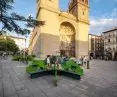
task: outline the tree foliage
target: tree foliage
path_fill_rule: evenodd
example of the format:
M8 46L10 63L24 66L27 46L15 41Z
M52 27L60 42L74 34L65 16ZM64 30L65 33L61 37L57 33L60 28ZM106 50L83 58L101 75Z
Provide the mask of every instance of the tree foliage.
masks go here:
M26 22L26 26L28 27L32 27L42 25L44 25L44 21L39 21L34 19L30 16L27 18L26 18L23 16L21 16L15 13L8 14L8 10L10 10L14 7L12 5L14 2L14 0L0 0L0 23L4 24L3 25L3 28L1 29L6 29L10 31L14 31L19 34L25 33L23 32L27 30L26 29L22 29L16 22L17 21L22 21Z
M7 51L15 53L19 51L19 49L17 45L16 46L14 39L13 41L10 37L6 37L0 36L0 51L2 51L6 52Z

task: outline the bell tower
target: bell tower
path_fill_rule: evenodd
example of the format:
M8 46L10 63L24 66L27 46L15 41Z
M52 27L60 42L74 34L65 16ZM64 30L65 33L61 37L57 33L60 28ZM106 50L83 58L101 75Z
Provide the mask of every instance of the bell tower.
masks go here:
M88 22L89 18L89 1L87 0L71 0L70 4L69 5L69 13L70 13L76 16L78 20L84 20Z
M88 0L78 0L78 10L77 11L78 15L78 19L81 20L85 20L87 23L89 20L89 4Z
M89 0L71 0L70 4L69 5L69 13L73 14L76 18L77 24L78 22L77 28L78 26L78 30L76 39L77 41L76 40L77 45L77 49L76 49L77 51L76 52L77 54L75 55L84 56L88 55L88 39L89 25ZM87 52L86 50L87 48Z

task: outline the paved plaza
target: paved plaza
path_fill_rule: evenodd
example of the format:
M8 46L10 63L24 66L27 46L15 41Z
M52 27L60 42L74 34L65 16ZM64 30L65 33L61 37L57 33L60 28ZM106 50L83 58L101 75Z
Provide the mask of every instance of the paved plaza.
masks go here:
M83 69L85 70L85 74L79 82L79 80L75 80L67 77L61 76L58 77L58 87L56 87L53 85L54 77L52 76L46 76L35 79L30 79L28 75L25 71L25 67L28 65L18 62L14 62L9 59L10 60L0 60L0 97L117 97L117 62L107 61L103 61L97 60L91 61L91 69L87 70L88 69Z

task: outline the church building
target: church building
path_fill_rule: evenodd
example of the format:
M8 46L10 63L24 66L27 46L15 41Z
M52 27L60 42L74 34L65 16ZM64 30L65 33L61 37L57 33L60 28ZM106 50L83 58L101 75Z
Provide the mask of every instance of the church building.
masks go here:
M36 16L37 20L41 21L45 21L45 23L43 26L35 27L31 36L29 48L29 52L30 54L34 54L38 57L44 58L48 55L58 55L58 54L62 56L75 57L87 56L88 54L88 40L89 22L89 1L87 0L70 0L69 4L68 5L68 10L65 12L61 11L59 7L59 0L37 0L37 14Z

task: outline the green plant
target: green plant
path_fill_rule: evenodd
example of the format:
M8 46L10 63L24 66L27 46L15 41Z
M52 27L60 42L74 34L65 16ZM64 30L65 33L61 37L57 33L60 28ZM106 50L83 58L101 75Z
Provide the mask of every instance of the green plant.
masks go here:
M14 56L13 59L15 61L21 61L22 60L22 56Z
M28 55L25 57L22 55L17 55L19 56L14 56L13 59L15 61L33 61L34 59L35 58L31 56L33 55Z
M45 70L46 68L46 66L44 60L33 60L31 64L32 65L30 65L26 68L26 72L31 73L41 70Z
M31 55L27 55L29 56L26 56L26 60L29 61L33 61L34 59L35 58Z
M33 60L32 63L34 65L38 65L38 67L45 69L46 67L44 60Z
M30 56L35 57L37 56L33 54L33 55Z
M26 72L31 73L36 72L39 68L39 67L35 65L31 65L27 67L26 68Z
M72 60L70 60L68 61L62 65L63 70L68 71L81 75L85 74L84 73L83 69L76 63Z
M3 35L1 39L0 37L0 51L5 51L6 53L6 50L10 52L13 52L14 54L18 52L19 50L18 46L16 45L14 40L13 40L9 37L6 36L5 39ZM6 48L7 46L7 50Z

